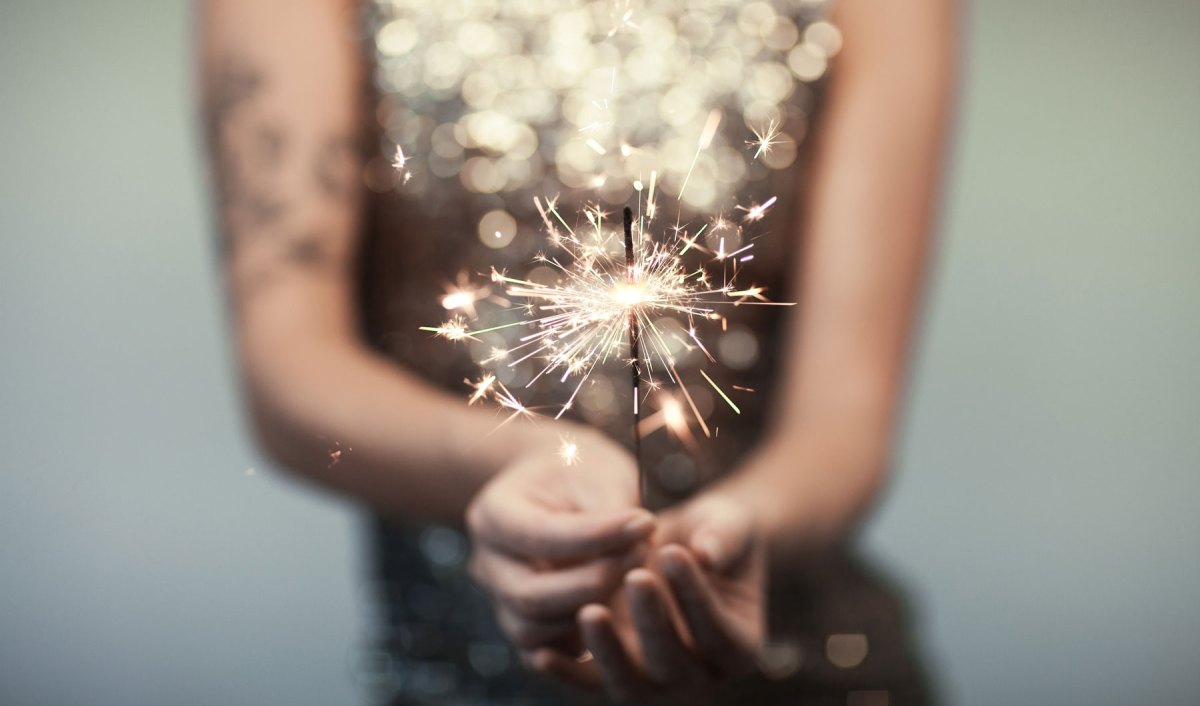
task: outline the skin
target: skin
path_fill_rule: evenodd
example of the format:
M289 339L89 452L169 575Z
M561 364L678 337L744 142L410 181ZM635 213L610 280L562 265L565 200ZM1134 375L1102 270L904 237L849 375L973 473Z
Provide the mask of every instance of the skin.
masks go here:
M357 251L361 211L360 98L365 77L356 37L356 4L348 0L205 0L200 48L203 99L230 297L248 406L262 447L298 475L388 514L466 526L473 539L472 575L493 594L497 618L532 668L624 698L652 699L667 693L703 698L713 684L751 669L765 635L763 599L769 568L843 543L880 488L886 473L910 336L927 255L952 91L955 25L954 0L840 0L834 20L846 39L832 73L800 230L794 272L800 306L791 309L784 369L771 430L745 463L686 503L654 518L637 507L636 469L627 452L598 434L573 424L512 422L497 435L495 414L462 404L366 348L355 330L353 261ZM579 445L579 464L567 467L555 453L565 433ZM331 464L332 439L345 451ZM573 659L586 646L593 659Z

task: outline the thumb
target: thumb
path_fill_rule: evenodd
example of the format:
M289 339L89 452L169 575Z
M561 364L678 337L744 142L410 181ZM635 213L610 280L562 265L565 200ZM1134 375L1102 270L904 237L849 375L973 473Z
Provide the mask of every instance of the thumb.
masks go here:
M689 538L689 547L706 566L719 572L729 571L748 555L753 543L753 523L749 514L740 506L731 502L713 503L695 509L701 513Z

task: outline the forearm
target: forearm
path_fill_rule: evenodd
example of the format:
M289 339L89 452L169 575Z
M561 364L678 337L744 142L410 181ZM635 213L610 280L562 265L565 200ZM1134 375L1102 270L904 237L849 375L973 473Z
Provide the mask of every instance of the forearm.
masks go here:
M417 376L372 354L358 339L354 278L361 213L364 67L358 43L357 4L350 0L209 0L204 4L201 64L214 179L219 202L226 279L230 293L243 379L260 439L274 456L304 477L387 511L457 522L474 491L522 447L556 443L550 428L534 429L516 422L493 434L498 419L492 412L465 409L465 403L420 382Z
M888 467L897 410L903 392L908 350L929 249L952 90L955 19L953 0L846 0L839 4L837 20L845 35L845 46L832 76L822 128L818 131L803 230L804 246L794 268L802 287L784 345L794 355L786 364L767 442L731 480L730 488L763 508L763 525L780 547L818 547L838 541L852 528L876 495Z
M461 522L464 510L480 486L519 455L540 448L554 449L562 425L538 425L517 419L498 429L504 418L493 410L468 409L464 400L431 387L403 369L356 344L331 341L296 349L285 355L247 359L252 367L260 360L264 366L248 376L256 426L263 444L278 460L307 479L353 497L385 513L452 523Z
M753 511L757 529L775 556L790 560L799 555L821 552L841 544L849 537L858 521L869 508L885 476L887 440L880 434L861 434L856 428L839 426L821 430L815 427L789 437L778 437L764 442L737 468L707 492L729 496Z

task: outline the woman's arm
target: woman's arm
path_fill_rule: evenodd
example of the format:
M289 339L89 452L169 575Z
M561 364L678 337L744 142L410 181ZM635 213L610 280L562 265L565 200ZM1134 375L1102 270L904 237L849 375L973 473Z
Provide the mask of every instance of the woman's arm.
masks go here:
M285 465L309 479L351 495L378 508L460 523L469 500L485 481L527 449L555 448L563 426L511 424L495 435L496 417L437 391L366 349L357 336L353 276L360 216L362 93L365 76L358 43L357 4L350 0L208 0L203 4L202 71L212 164L220 202L226 272L234 310L241 366L256 427L264 447ZM331 451L343 451L333 464Z
M818 131L801 255L794 265L802 287L785 344L792 357L785 370L773 428L758 454L724 487L754 507L770 542L778 548L818 547L840 538L869 504L887 471L896 408L901 394L910 336L929 247L953 89L956 25L954 0L841 0L835 17L846 42L834 65L822 128Z

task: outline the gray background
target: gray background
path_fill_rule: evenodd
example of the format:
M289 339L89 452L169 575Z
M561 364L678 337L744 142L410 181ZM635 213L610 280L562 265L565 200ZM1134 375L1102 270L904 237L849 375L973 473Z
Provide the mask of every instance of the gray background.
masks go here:
M978 1L971 12L960 129L942 239L892 492L867 530L866 544L908 587L949 702L966 704L1189 704L1200 695L1200 561L1200 473L1200 159L1199 2ZM355 700L346 664L366 619L360 598L358 520L353 510L267 474L242 431L191 121L189 7L179 1L26 2L0 6L0 705L331 704Z

